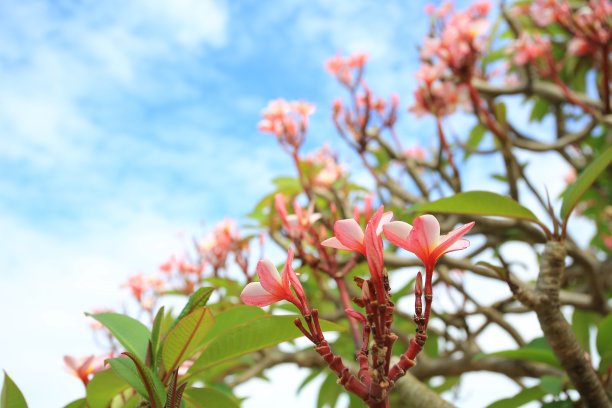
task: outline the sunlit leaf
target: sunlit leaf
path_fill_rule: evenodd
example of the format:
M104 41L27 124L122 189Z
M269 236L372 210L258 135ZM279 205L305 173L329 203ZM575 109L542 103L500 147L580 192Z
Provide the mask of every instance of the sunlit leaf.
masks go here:
M528 209L522 206L511 198L487 191L469 191L428 203L420 204L413 207L413 211L421 213L427 212L440 213L505 217L510 218L538 222L538 218Z
M512 397L503 399L495 402L487 407L489 408L517 408L521 407L529 402L540 399L548 393L539 386L528 388L522 390L518 393Z
M4 378L2 390L0 394L0 408L27 408L28 406L24 397L22 393L18 387L5 371L4 374Z
M113 370L137 391L137 392L150 401L152 406L162 408L162 403L165 399L164 387L157 377L140 361L135 358L135 356L128 353L125 357L114 358L107 360Z
M240 404L237 399L219 390L210 387L200 388L193 387L185 390L184 395L184 399L188 401L196 408L239 408Z
M96 314L86 314L97 320L107 328L120 343L124 346L126 350L135 354L140 359L144 361L146 357L146 352L151 334L148 328L139 321L123 314L113 313L98 313Z
M196 310L186 316L182 319L170 330L163 343L162 350L162 361L166 372L171 372L178 367L183 361L192 356L197 349L201 346L203 340L214 324L215 320L208 308L204 307Z
M71 402L63 407L64 408L88 408L87 406L87 402L85 398L82 398Z
M195 373L219 363L260 349L302 337L302 333L296 328L293 322L297 316L265 316L256 320L237 326L219 335L207 343L202 353L190 369L189 373ZM344 331L345 328L334 323L320 320L322 331Z
M206 306L207 303L214 289L210 287L201 287L194 292L190 297L187 303L177 318L175 322L177 322L190 313L199 308Z
M342 388L338 386L337 381L337 377L332 373L328 373L320 388L319 393L317 400L317 408L334 408L341 393Z
M111 369L108 369L97 373L89 383L86 392L86 400L89 408L107 408L113 399L119 394L130 387L129 385Z
M561 216L567 223L567 220L572 211L581 199L585 193L603 172L612 162L612 146L610 146L600 155L593 160L582 172L577 178L576 180L565 192L561 209Z
M545 338L538 338L533 340L528 344L521 348L501 351L487 354L487 356L498 356L507 357L519 360L523 360L546 363L554 367L561 367L558 360L552 351Z
M607 369L612 363L612 315L609 315L599 323L596 341L597 350L601 357L600 367L600 371Z

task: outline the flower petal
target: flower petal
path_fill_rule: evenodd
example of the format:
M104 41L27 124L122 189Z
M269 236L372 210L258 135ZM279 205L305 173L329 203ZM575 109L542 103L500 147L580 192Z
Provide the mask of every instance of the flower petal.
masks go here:
M475 223L471 222L460 227L452 231L448 234L442 237L441 237L439 245L435 249L431 255L437 259L447 252L454 251L466 248L469 246L469 241L465 240L461 240L467 242L467 245L464 243L459 244L459 247L454 248L454 244L458 242L464 234L465 234L473 227Z
M342 244L336 237L332 237L321 242L321 245L324 246L338 249L352 251L352 249Z
M393 216L393 212L389 211L390 212L385 212L382 216L379 222L376 230L376 234L379 235L383 232L383 227L390 222Z
M345 219L334 222L334 234L341 244L349 248L354 251L364 253L364 232L358 223L353 219Z
M260 307L267 306L278 301L282 299L266 291L259 282L251 282L244 288L240 296L242 302L248 305L258 306Z
M413 228L410 224L400 221L393 221L383 225L383 230L388 241L389 241L395 245L403 248L409 235Z
M414 229L412 234L417 234L418 241L427 246L432 251L438 244L440 240L440 226L438 220L432 215L426 214L422 216L416 217L414 221Z
M258 262L257 267L257 271L262 287L269 293L277 295L283 291L281 281L281 277L278 271L272 262L266 259L263 259Z

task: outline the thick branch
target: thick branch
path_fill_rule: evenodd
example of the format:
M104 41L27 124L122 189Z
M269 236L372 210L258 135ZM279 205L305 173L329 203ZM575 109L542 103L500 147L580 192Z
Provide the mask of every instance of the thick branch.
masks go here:
M565 244L561 242L552 241L547 243L541 261L539 274L536 287L538 298L535 309L541 327L553 351L568 374L572 382L586 403L588 407L600 408L612 406L600 381L590 364L585 358L585 353L581 348L571 328L560 311L559 293L561 276L563 272L566 253Z

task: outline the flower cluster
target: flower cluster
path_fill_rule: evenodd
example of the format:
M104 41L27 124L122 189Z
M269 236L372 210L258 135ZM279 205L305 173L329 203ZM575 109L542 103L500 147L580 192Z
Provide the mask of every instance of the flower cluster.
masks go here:
M295 240L299 240L304 239L306 235L313 226L314 223L321 218L321 214L313 212L313 203L306 209L302 208L296 200L294 200L293 205L294 214L288 214L285 202L285 197L281 192L275 195L275 208L281 219L282 224L288 236Z
M368 55L363 53L357 53L345 57L339 54L327 60L325 64L326 70L333 75L344 85L350 88L356 87L361 78L365 64L368 58Z
M594 55L602 47L608 47L612 37L612 28L610 24L612 13L612 3L606 0L589 0L579 7L574 7L566 0L536 0L529 5L514 7L514 14L527 14L537 26L544 28L552 24L558 24L571 34L571 39L568 43L567 50L572 55L584 57Z
M262 113L262 119L258 125L258 129L263 132L270 133L276 136L281 145L288 151L296 152L303 143L308 128L309 118L315 111L315 106L305 101L295 101L289 102L283 99L277 99L269 102L267 106Z
M483 49L483 35L489 25L486 18L490 7L488 1L481 1L471 5L466 11L451 13L452 7L449 2L436 9L430 7L428 11L440 24L440 30L424 40L421 50L422 65L415 75L418 81L418 86L414 94L415 103L409 110L419 116L430 114L441 117L451 114L461 105L467 105L468 97L467 84L476 73L474 66Z
M163 280L158 277L154 276L145 277L141 272L128 278L128 280L122 287L128 288L135 299L142 308L143 310L150 311L152 310L160 293L162 292L165 286Z
M513 62L517 65L523 65L536 62L541 59L549 55L551 51L550 41L547 38L541 37L538 33L531 35L525 32L523 32L517 40L509 47L508 51L513 57Z
M291 302L298 308L306 323L307 327L297 318L295 323L305 336L315 344L315 349L339 377L339 383L365 401L384 400L396 380L415 364L414 360L425 344L432 299L432 274L437 261L446 253L465 249L470 243L462 237L474 226L473 222L462 226L446 235L440 235L440 226L436 218L431 215L416 217L413 225L398 221L392 221L393 212L385 212L382 206L368 219L364 230L360 225L361 211L357 210L354 218L337 220L334 224L334 236L321 242L320 246L334 249L355 252L357 257L365 256L370 274L370 279L355 278L362 295L352 299L356 304L364 309L364 314L343 303L353 331L359 366L357 375L351 373L344 365L341 357L333 354L320 328L317 309L310 309L304 289L292 266L294 251L289 249L286 263L281 274L269 260L262 260L258 263L257 271L260 281L248 283L241 293L243 303L262 307L284 300ZM391 329L393 318L394 305L391 300L389 282L384 266L383 231L388 241L416 255L425 265L425 284L420 271L417 275L415 289L415 322L417 326L417 335L412 339L408 348L395 365L390 364L392 347L397 337ZM301 234L304 227L310 228L314 214L300 215L289 221L283 196L276 195L276 206L281 215L284 227L296 235ZM346 270L334 277L341 293ZM366 200L363 212L366 218L371 211L371 198ZM296 214L302 210L296 203ZM356 326L361 328L362 333L358 335ZM346 292L341 296L348 301ZM346 265L356 265L350 262Z
M306 164L313 170L309 176L310 184L315 187L329 188L335 182L346 177L346 170L344 165L339 162L333 150L326 144L318 150L306 156L302 159L302 163Z

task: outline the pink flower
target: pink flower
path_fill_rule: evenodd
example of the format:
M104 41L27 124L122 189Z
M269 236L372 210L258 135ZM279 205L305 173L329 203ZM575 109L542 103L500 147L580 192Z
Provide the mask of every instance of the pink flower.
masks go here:
M440 227L439 223L435 217L431 215L424 215L415 218L413 226L407 223L399 221L388 222L383 228L386 238L392 243L406 250L415 254L422 261L425 266L427 271L432 271L436 263L440 257L449 252L465 249L469 246L469 241L460 238L465 234L473 227L474 222L469 223L462 226L445 235L440 236Z
M584 39L579 37L574 37L569 41L567 49L569 54L576 56L586 56L594 54L597 50L597 48L591 44L591 43Z
M349 56L344 57L339 54L327 60L325 64L326 70L337 78L340 82L349 87L353 85L353 70L362 70L368 58L367 54L363 53L356 53Z
M362 253L366 257L365 236L364 232L359 224L354 218L335 221L334 226L334 237L327 239L321 243L322 246ZM378 223L375 228L376 235L380 235L382 231L383 225L389 222L393 215L393 212L388 212L381 215ZM377 213L381 211L382 207L377 212Z
M100 356L91 355L83 358L77 358L68 355L64 356L64 361L69 372L73 375L81 380L86 387L92 375L104 368L104 359L111 357L110 355Z
M287 148L291 147L297 149L303 142L308 126L308 117L315 112L315 106L305 101L296 101L288 102L283 99L277 99L269 102L267 106L262 112L262 119L258 125L258 129L263 132L274 134L282 145Z
M286 263L281 274L278 271L272 262L266 259L260 260L257 266L257 271L260 281L248 283L241 293L240 297L244 304L262 307L282 300L286 300L292 303L304 314L308 314L308 307L305 294L301 283L291 265L294 255L292 249L289 249ZM291 290L292 286L295 293Z
M283 193L278 193L275 197L275 207L281 219L283 226L290 238L298 238L312 226L317 221L321 218L321 214L317 213L313 213L314 205L314 201L306 211L295 200L293 206L295 214L288 214L285 204L285 199Z
M509 49L510 53L514 54L513 62L518 65L524 65L528 63L532 63L545 56L550 52L550 43L548 39L539 36L537 33L532 36L523 32L519 38L513 43Z
M612 250L612 236L607 235L603 235L602 238L603 243L605 247L611 250Z

